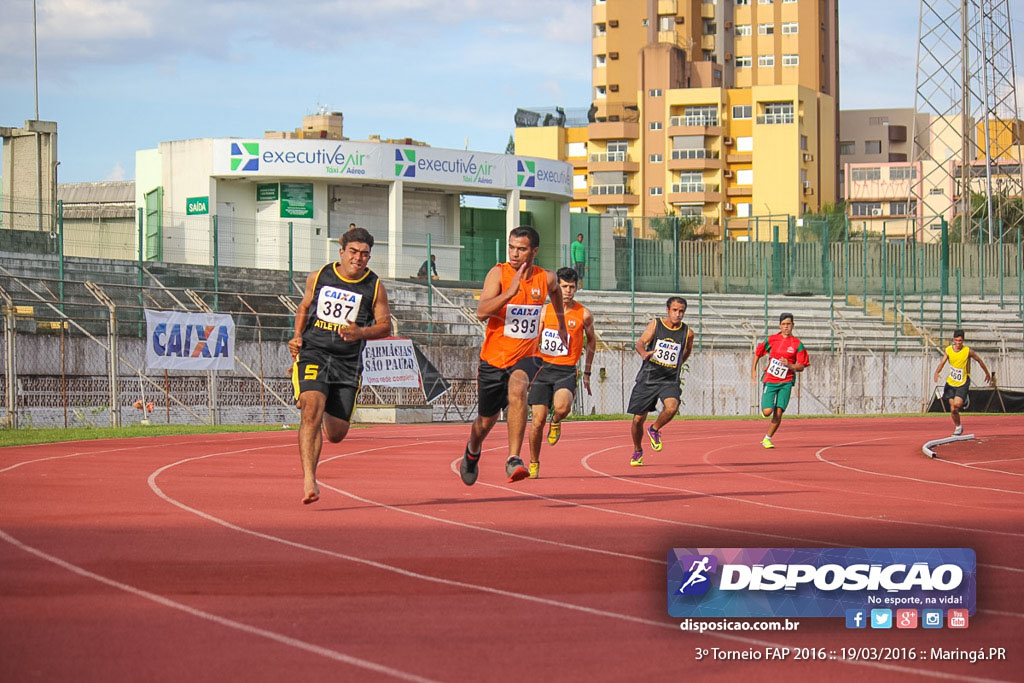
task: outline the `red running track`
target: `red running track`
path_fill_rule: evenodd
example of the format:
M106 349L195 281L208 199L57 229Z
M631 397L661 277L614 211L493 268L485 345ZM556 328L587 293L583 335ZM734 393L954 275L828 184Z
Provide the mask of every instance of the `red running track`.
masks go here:
M504 483L504 428L498 427L487 442L478 484L465 488L454 471L469 428L461 424L356 429L343 444L326 446L320 469L322 500L303 506L295 431L100 441L0 449L0 668L2 680L276 681L300 677L327 680L532 680L589 681L772 678L787 676L1019 680L1024 629L1024 418L974 416L965 420L979 440L940 447L938 461L922 456L921 444L950 432L949 418L788 420L771 451L761 449L762 422L674 422L664 430L665 451L646 454L644 468L630 468L627 423L566 423L561 443L542 454L541 479ZM666 555L671 547L833 546L970 547L978 552L978 611L965 631L848 631L841 619L803 620L797 632L688 633L665 611ZM1007 648L1008 661L793 661L695 661L697 648L762 652L771 645L839 650L844 647Z

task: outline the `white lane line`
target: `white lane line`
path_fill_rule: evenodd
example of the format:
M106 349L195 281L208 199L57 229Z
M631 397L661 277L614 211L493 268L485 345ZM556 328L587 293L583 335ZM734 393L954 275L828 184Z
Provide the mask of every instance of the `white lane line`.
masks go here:
M920 483L974 490L989 491L1014 495L1024 495L1024 491L1016 491L990 487L961 484L933 480L866 470L838 463L822 457L822 453L830 449L862 444L892 438L887 436L827 446L820 449L815 453L815 457L822 462L840 468L874 476L912 481Z
M650 626L679 630L675 624L598 609L520 592L513 592L473 583L464 582L420 573L384 563L317 547L244 528L184 504L166 495L156 483L157 477L163 472L181 464L225 454L215 453L181 460L164 466L152 473L148 479L149 486L157 495L171 504L207 520L238 532L287 546L367 566L409 578L529 602L576 612ZM847 664L953 680L967 680L988 682L993 679L969 678L943 672L911 668L871 661L845 660ZM779 643L715 632L708 635L722 639L765 647L781 647ZM492 485L487 485L496 488L506 488ZM379 449L366 449L366 452Z
M264 629L239 622L177 602L160 595L100 575L47 553L24 543L0 529L0 538L23 551L80 576L195 617L304 651L353 666L408 681L428 682L433 680L359 658Z
M1020 458L1011 458L992 460L978 461L966 463L966 465L991 464L993 463L1006 462L1010 462L1015 461L1024 460L1024 457Z

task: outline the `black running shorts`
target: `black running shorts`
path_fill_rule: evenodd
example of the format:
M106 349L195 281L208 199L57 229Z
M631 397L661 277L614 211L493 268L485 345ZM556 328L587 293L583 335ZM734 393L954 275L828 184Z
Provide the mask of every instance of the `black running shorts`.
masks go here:
M663 401L668 398L681 399L681 389L677 380L652 384L644 382L637 382L632 391L628 402L627 413L633 415L646 415L655 410L659 399Z
M970 379L968 376L962 386L953 386L947 383L944 388L943 399L948 401L955 397L960 398L965 403L967 402L970 383Z
M542 361L538 355L521 359L511 366L503 369L495 367L484 361L480 361L477 378L478 390L478 414L483 417L492 417L508 406L508 381L513 372L520 370L526 373L528 381L532 382L540 369Z
M543 362L541 369L534 379L530 387L528 398L528 405L545 405L551 408L554 394L559 390L567 388L574 396L577 388L577 372L575 366L557 365Z
M355 401L359 388L358 374L355 374L352 361L343 361L325 352L312 351L301 351L292 368L292 384L296 402L302 392L316 391L326 396L325 413L345 421L350 421L355 407Z

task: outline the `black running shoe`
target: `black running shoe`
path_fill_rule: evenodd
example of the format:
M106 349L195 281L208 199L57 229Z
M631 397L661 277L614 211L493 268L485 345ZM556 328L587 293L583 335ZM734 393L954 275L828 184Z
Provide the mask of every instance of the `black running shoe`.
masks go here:
M509 483L518 481L528 477L530 473L519 456L513 456L508 458L506 465L506 471Z
M471 455L467 444L465 452L460 464L460 475L462 480L465 485L470 486L476 482L478 475L479 453L476 457Z

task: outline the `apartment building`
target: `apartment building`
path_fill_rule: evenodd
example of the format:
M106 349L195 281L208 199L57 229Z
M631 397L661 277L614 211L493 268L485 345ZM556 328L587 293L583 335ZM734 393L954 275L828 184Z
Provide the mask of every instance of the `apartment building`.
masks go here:
M558 139L541 126L516 128L516 153L555 157L574 164L574 208L624 218L670 214L697 217L706 230L720 235L726 219L769 214L800 214L835 200L837 160L837 17L835 0L594 0L592 11L593 47L593 98L586 127Z

